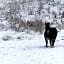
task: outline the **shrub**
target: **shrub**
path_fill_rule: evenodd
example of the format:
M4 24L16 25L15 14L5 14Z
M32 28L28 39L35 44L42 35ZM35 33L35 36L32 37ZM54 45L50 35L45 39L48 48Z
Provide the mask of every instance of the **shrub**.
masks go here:
M36 31L34 32L40 32L41 34L44 28L44 22L43 24L42 20L36 20L34 21L27 21L27 29L32 30Z

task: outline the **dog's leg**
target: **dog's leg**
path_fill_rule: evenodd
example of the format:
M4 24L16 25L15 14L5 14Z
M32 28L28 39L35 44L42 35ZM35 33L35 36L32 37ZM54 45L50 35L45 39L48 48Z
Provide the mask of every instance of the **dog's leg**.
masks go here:
M54 46L55 40L54 38L52 41L52 46Z
M50 40L50 47L52 47L52 40Z
M46 43L46 47L48 47L48 41L49 40L45 39Z

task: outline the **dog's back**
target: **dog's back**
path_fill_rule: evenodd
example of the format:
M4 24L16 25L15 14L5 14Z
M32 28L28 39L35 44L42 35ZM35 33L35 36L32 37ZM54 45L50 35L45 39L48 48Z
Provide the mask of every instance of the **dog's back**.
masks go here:
M56 39L57 33L57 29L56 28L52 28L52 26L49 30L49 38L52 39L50 38L55 39Z

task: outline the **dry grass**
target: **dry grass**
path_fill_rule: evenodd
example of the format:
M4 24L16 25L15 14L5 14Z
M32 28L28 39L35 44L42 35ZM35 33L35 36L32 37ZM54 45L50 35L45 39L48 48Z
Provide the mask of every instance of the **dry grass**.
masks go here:
M27 21L27 29L33 30L33 31L42 33L42 32L44 28L44 22L43 24L42 20L37 20L35 21Z
M26 22L22 20L14 20L14 22L11 22L10 27L11 25L11 29L14 29L16 31L25 31L23 30L27 29L27 31L33 30L33 31L42 33L42 32L44 28L44 22L43 24L42 20L29 21Z

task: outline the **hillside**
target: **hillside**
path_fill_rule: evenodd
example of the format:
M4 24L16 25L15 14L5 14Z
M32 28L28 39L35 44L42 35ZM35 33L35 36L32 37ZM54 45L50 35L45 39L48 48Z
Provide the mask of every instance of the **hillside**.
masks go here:
M0 4L0 21L1 23L0 26L1 26L1 29L9 30L8 29L12 28L18 31L23 31L23 29L26 29L26 27L27 27L28 30L28 27L30 27L29 25L28 27L26 26L27 24L26 23L29 21L29 22L33 22L36 21L37 22L37 21L42 21L44 23L44 22L51 22L51 24L55 25L58 28L62 29L62 28L64 29L63 27L64 26L64 1L63 0L6 0L4 1L4 0L0 0L0 2L1 4ZM35 28L36 31L36 28L38 28L37 26L37 23L35 24L36 25L36 28L34 27L34 28L32 27L30 29L32 29L33 28L34 31L34 28ZM23 27L23 28L20 28L20 27ZM41 30L44 30L41 28ZM43 26L41 26L42 28ZM31 23L34 24L34 23ZM42 24L42 23L41 24ZM31 24L30 24L31 25ZM34 26L34 25L33 25ZM39 27L40 27L40 26ZM40 28L39 28L40 29Z

